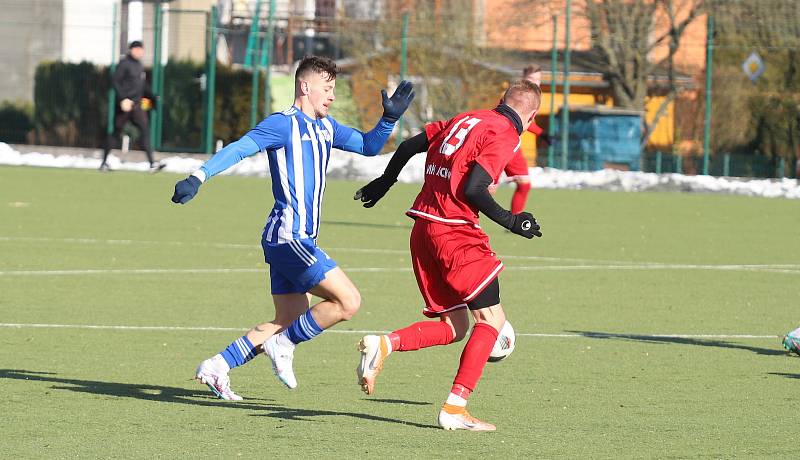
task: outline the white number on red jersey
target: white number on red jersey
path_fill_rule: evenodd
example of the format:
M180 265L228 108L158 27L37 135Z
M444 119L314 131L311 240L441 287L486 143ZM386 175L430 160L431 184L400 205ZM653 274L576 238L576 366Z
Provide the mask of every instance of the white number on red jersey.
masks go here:
M449 156L456 152L463 144L468 134L481 120L468 116L454 124L447 136L443 141L440 147L440 153L444 155Z

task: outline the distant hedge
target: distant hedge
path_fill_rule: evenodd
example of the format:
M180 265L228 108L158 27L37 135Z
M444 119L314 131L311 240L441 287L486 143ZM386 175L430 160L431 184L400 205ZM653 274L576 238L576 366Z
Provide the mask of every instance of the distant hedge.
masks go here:
M107 122L107 99L110 82L109 68L85 62L79 63L45 62L36 67L35 77L32 143L97 148L104 144ZM165 66L164 91L161 102L165 118L162 125L162 146L166 148L197 147L201 145L205 105L201 84L204 68L202 64L185 61L171 62ZM250 109L251 75L249 71L217 66L216 77L214 139L222 139L226 143L233 141L250 128ZM263 105L263 98L259 97L259 114ZM263 94L263 84L258 94Z
M25 143L32 142L29 138L34 127L33 120L33 107L28 103L18 103L4 102L0 107L0 141L10 143Z
M107 96L110 79L107 75L107 69L95 66L89 62L73 63L48 62L38 65L35 72L34 91L34 110L35 142L39 144L84 147L100 147L106 125L105 119Z

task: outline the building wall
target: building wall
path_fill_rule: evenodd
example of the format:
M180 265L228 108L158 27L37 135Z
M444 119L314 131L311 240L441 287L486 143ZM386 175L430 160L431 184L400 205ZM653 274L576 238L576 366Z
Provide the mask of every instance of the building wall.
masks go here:
M538 51L546 51L553 48L553 30L552 16L542 9L535 7L535 0L525 2L518 0L476 0L482 5L485 16L483 21L486 45L492 47ZM685 32L675 58L676 66L680 69L691 72L704 69L705 63L706 17L702 16L694 19ZM580 14L580 1L573 1L570 31L570 44L572 50L587 50L591 49L590 22ZM554 2L552 12L558 14L557 25L557 47L563 50L565 41L565 17L566 1ZM668 51L668 44L656 48L649 57L653 60L663 59ZM662 36L668 28L668 24L663 20L655 25L653 38ZM678 11L677 18L682 21L689 12L683 9ZM530 5L529 9L520 8L521 3Z
M3 5L3 27L0 27L0 60L3 64L2 78L0 78L0 100L33 102L34 75L36 67L40 62L58 60L62 57L64 6L62 1L50 0L4 0Z
M62 59L67 62L75 62L88 61L96 64L109 65L112 60L113 42L113 11L116 0L63 0L64 11L63 20L63 48ZM116 30L119 32L119 23Z
M212 6L216 4L216 0L175 0L165 9L164 22L164 30L166 38L163 51L166 59L190 60L196 62L204 62L205 58L206 32L207 18Z
M485 30L486 46L513 49L536 51L547 51L553 48L553 28L552 17L537 6L538 2L531 0L524 2L517 0L483 0L485 17L483 22ZM577 2L573 1L570 31L570 45L572 50L589 50L591 46L588 20L575 14ZM564 12L566 3L555 5L554 13L559 13L557 21L557 44L559 49L563 49L566 37L565 20ZM530 5L527 9L520 5Z

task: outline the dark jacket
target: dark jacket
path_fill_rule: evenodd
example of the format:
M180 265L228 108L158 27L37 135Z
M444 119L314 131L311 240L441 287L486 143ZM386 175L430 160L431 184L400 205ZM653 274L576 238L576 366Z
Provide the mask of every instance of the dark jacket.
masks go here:
M128 55L126 55L117 66L113 76L112 81L116 94L117 102L127 98L133 100L136 104L140 103L143 96L154 99L152 94L147 86L145 69L141 62Z

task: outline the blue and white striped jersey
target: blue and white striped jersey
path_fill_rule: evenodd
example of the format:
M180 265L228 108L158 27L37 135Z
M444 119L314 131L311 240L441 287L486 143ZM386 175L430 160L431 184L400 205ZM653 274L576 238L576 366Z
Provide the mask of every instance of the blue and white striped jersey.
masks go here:
M270 115L239 140L226 146L201 167L206 179L226 169L247 156L263 151L267 153L275 203L267 218L263 239L268 244L280 244L301 239L316 239L319 231L323 198L326 184L326 173L332 147L369 156L378 154L391 133L394 123L381 119L373 129L366 134L341 124L330 116L319 119L313 119L294 106L284 111Z

